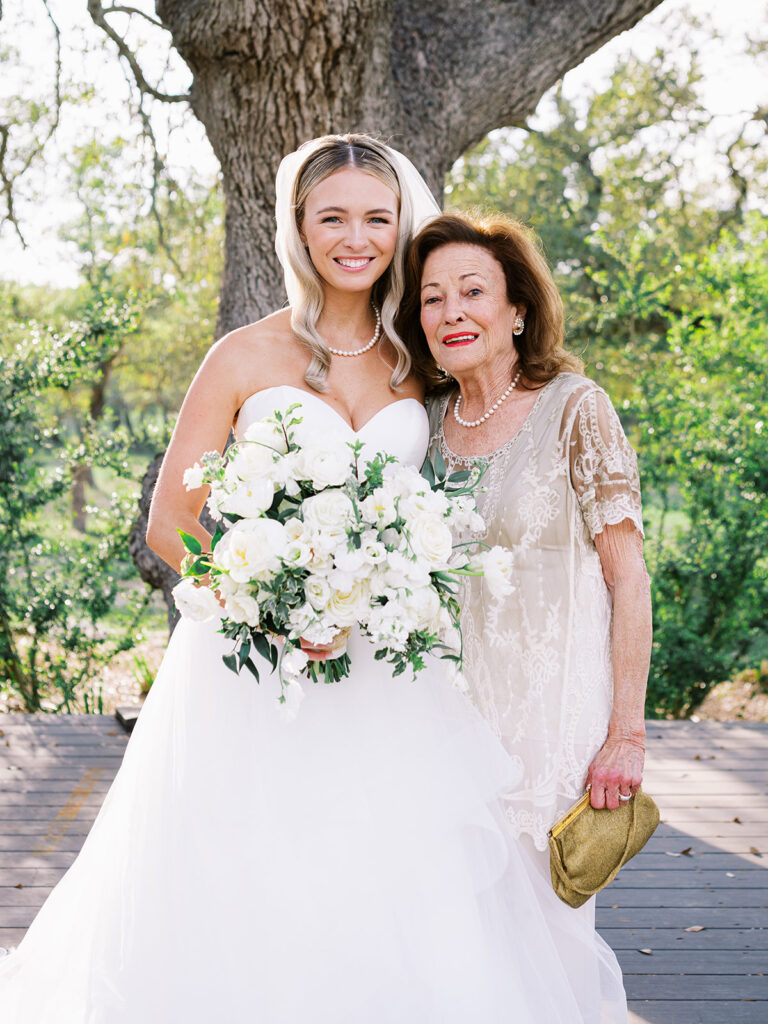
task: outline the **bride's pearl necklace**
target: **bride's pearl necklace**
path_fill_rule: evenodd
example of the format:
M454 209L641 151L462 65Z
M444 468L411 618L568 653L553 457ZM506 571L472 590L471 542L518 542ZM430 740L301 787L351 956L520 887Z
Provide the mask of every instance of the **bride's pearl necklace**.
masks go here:
M370 350L376 343L379 339L381 331L381 320L380 311L374 306L372 306L376 319L376 326L374 334L370 342L360 349L350 351L337 349L327 345L328 351L334 355L348 357L352 357L361 355Z
M454 416L457 422L464 427L469 428L473 428L478 426L490 418L513 391L521 375L521 370L518 370L510 385L500 397L482 417L474 421L467 421L461 418L459 411L462 396L460 390L454 405Z

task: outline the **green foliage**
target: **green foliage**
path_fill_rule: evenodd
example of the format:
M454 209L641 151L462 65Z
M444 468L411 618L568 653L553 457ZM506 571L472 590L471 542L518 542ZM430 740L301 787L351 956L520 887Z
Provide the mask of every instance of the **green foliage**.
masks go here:
M449 207L503 213L532 225L540 236L565 302L570 346L586 359L588 373L609 389L639 454L649 530L646 552L652 577L655 637L647 706L651 714L682 714L695 707L712 685L768 654L768 445L768 366L764 338L768 299L768 222L754 210L763 209L768 173L768 139L764 111L755 111L715 152L713 119L699 97L698 25L689 16L670 28L669 43L644 62L630 55L617 63L607 88L570 100L561 87L552 93L534 128L501 130L488 138L454 167L447 191Z
M649 547L654 593L654 651L649 688L649 707L658 713L678 713L696 705L714 683L763 658L768 650L768 397L768 357L764 337L768 305L768 221L755 214L738 237L725 235L718 244L685 260L683 271L700 298L695 307L670 322L665 348L646 364L638 379L639 451L645 486L661 498L662 512ZM685 527L665 530L665 515L672 503L685 514Z
M27 710L100 710L101 704L96 672L118 652L132 647L145 598L125 597L126 584L135 573L124 557L135 496L113 494L107 508L93 509L89 533L78 537L60 515L75 473L82 462L122 469L125 463L125 439L118 431L89 429L77 444L67 443L56 422L55 401L97 374L119 331L132 323L132 310L95 300L65 335L53 334L39 326L7 322L0 367L0 397L5 419L0 438L0 607L0 686L13 690ZM102 621L122 603L123 628L107 631Z

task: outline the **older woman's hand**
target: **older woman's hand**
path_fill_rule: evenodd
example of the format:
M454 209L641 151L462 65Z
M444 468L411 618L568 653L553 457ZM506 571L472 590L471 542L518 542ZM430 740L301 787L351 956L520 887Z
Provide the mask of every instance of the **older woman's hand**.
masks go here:
M609 736L589 767L587 781L591 788L591 805L597 809L617 809L621 803L620 794L626 797L637 792L642 782L645 750L644 742L638 738Z

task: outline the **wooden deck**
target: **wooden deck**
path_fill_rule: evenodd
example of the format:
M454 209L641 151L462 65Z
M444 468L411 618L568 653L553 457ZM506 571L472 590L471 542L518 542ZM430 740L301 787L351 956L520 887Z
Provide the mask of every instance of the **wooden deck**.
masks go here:
M648 845L598 900L598 927L616 952L623 967L633 1024L766 1024L768 1017L768 724L650 722L647 787L661 806L663 823ZM104 716L42 716L0 715L0 946L17 945L46 895L75 857L121 761L127 738L114 719Z

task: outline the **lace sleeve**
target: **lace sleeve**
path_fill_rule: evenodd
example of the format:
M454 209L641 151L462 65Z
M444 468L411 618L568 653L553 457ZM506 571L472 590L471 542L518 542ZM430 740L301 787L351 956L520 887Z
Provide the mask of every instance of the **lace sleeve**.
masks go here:
M640 484L636 456L624 433L619 417L607 396L601 389L593 387L580 397L575 408L569 435L569 455L571 480L578 497L584 518L592 539L608 525L615 525L628 518L643 536Z

